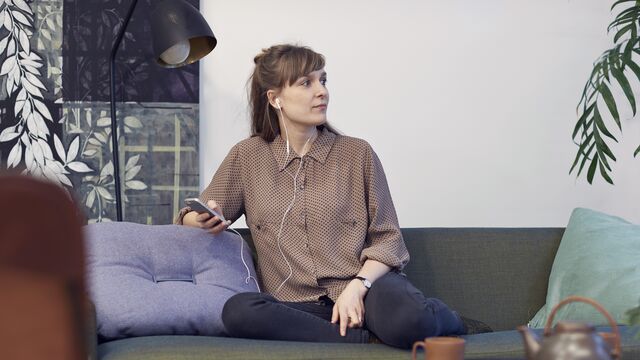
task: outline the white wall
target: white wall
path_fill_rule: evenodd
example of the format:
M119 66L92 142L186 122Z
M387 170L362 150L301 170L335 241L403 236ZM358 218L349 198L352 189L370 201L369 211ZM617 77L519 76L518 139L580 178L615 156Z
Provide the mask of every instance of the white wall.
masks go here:
M201 62L201 187L205 187L231 146L250 134L245 85L253 64L253 57L263 47L282 42L297 42L310 46L326 56L330 92L329 121L346 134L368 140L383 161L401 226L565 226L573 207L588 207L640 222L640 157L634 160L631 153L640 142L640 119L623 121L624 141L614 150L619 160L614 166L614 187L597 178L594 185L567 173L577 150L570 137L576 118L575 107L594 60L611 45L605 29L614 16L608 11L613 1L593 0L327 0L323 2L302 0L202 0L201 8L219 41L217 48ZM623 113L630 119L630 110Z

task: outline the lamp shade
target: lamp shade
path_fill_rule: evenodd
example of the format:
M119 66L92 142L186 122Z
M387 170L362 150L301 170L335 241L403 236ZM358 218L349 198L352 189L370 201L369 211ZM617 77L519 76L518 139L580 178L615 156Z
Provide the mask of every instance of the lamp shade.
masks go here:
M209 53L215 48L217 41L211 29L199 11L185 0L165 0L158 4L152 12L151 17L151 28L154 56L157 62L164 67L177 67L187 65L197 61Z

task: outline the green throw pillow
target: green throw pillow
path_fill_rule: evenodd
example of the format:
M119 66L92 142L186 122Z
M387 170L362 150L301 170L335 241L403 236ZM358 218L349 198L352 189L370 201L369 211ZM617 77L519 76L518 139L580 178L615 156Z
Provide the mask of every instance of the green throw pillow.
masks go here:
M640 225L633 224L620 218L583 208L576 208L572 213L555 258L549 280L546 303L530 321L530 326L540 328L544 327L553 307L566 297L576 295L592 298L604 306L618 324L627 324L628 320L625 312L631 308L637 306L640 298ZM589 304L574 302L566 305L559 309L554 318L554 323L558 320L568 320L585 321L595 325L608 325L607 319Z

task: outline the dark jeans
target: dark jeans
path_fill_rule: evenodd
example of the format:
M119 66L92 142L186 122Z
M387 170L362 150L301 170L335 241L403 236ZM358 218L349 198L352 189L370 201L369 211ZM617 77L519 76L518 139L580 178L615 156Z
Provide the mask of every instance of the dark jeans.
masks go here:
M414 342L431 336L452 335L459 335L463 333L463 324L457 313L451 310L440 300L433 298L427 298L402 275L395 273L389 273L374 282L364 300L365 310L365 323L363 328L348 329L345 337L339 335L339 324L330 324L333 303L329 298L323 297L318 302L304 303L280 302L270 295L262 293L244 293L236 294L227 301L223 309L222 320L229 335L236 337L276 340L322 342L369 343L370 331L383 342L389 345L402 348L410 348Z

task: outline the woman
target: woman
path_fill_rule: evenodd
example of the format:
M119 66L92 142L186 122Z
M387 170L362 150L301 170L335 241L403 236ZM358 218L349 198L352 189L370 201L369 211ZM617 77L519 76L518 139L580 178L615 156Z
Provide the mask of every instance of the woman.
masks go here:
M327 108L329 101L323 56L303 46L278 45L264 50L254 58L255 68L251 78L250 101L252 112L252 136L233 147L200 197L229 220L223 222L216 217L183 210L177 221L218 234L244 213L257 250L260 279L265 292L236 294L225 305L222 318L229 335L249 338L328 342L371 342L377 340L396 347L409 348L414 341L430 336L468 333L463 319L438 299L427 298L407 280L401 271L409 259L380 161L367 142L339 134L327 124Z

